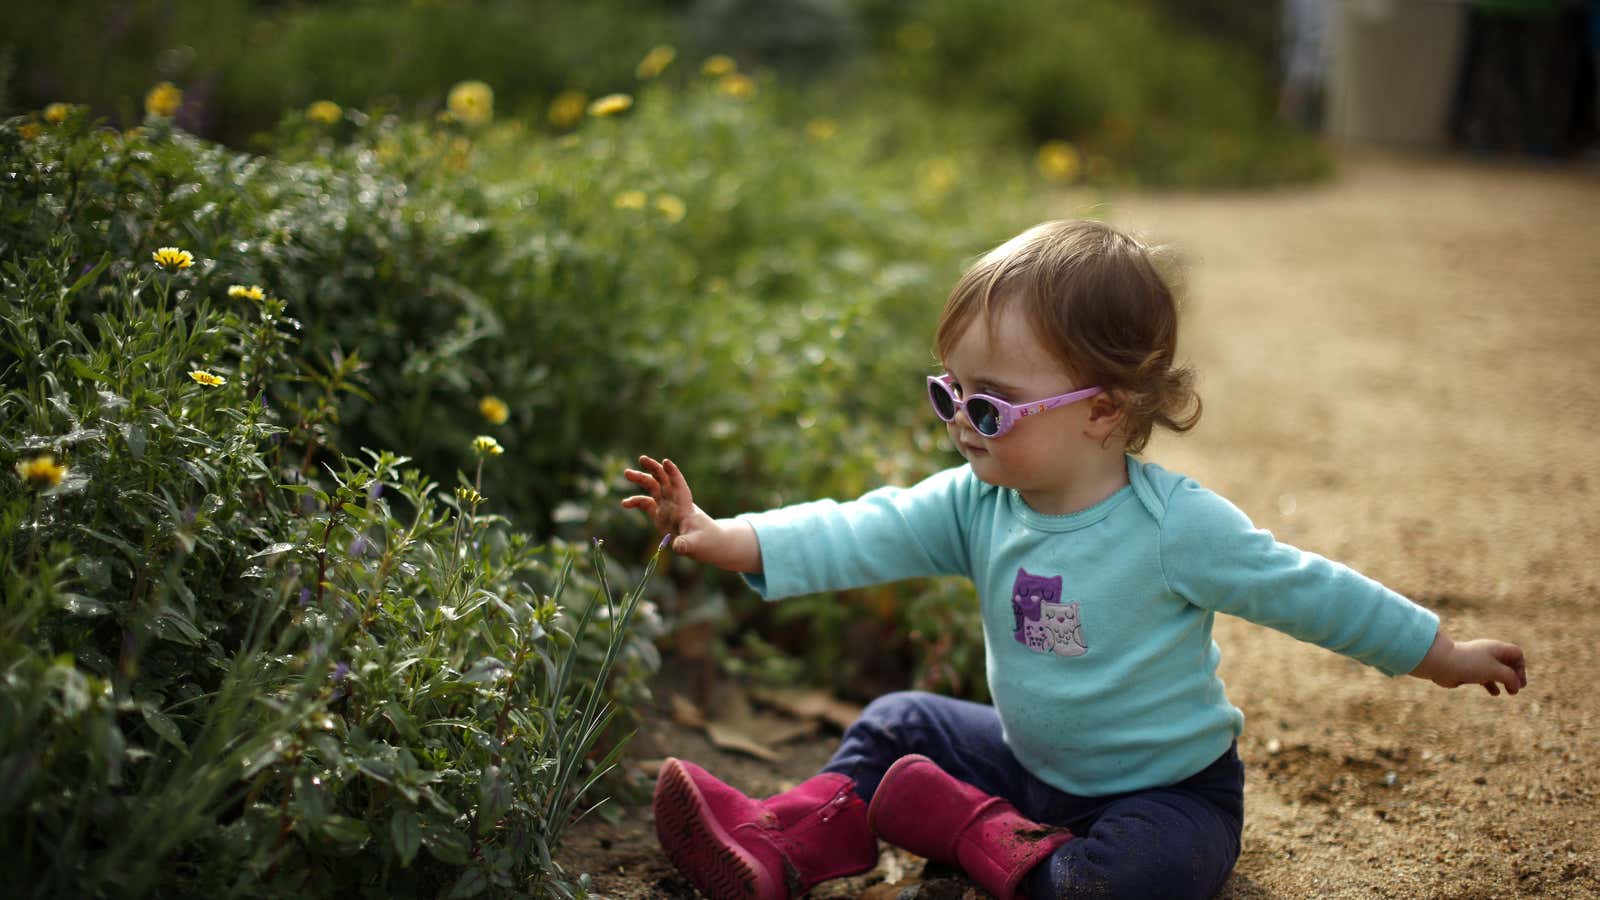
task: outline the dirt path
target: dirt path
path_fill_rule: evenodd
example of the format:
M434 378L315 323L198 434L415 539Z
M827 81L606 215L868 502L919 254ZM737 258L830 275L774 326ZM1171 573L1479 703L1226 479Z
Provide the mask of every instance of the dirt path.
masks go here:
M1238 620L1218 620L1229 696L1248 716L1240 748L1248 769L1245 850L1224 897L1455 897L1600 895L1600 545L1600 454L1592 445L1600 418L1600 175L1592 168L1543 168L1362 153L1345 159L1341 178L1329 185L1273 193L1122 197L1112 200L1113 220L1181 250L1190 271L1185 353L1199 366L1206 411L1202 426L1188 438L1156 440L1149 456L1223 493L1282 539L1341 560L1437 609L1456 637L1495 636L1520 642L1529 654L1531 685L1521 696L1492 698L1477 688L1445 691L1411 678L1388 679L1341 657ZM621 899L688 895L656 850L646 809L620 825L586 824L569 840L567 865L595 873L600 893ZM782 768L714 753L694 734L657 722L639 743L720 765L728 780L754 793L770 792L816 771L832 742L800 746ZM818 890L813 896L857 897L880 873ZM906 862L886 853L884 869Z

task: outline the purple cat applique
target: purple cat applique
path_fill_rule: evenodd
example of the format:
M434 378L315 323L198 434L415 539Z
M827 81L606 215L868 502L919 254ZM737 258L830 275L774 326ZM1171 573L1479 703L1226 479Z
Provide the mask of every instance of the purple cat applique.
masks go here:
M1062 603L1063 578L1059 576L1048 577L1033 575L1020 568L1013 587L1014 639L1036 652L1072 657L1084 655L1088 649L1084 640L1079 616L1080 606L1078 602Z

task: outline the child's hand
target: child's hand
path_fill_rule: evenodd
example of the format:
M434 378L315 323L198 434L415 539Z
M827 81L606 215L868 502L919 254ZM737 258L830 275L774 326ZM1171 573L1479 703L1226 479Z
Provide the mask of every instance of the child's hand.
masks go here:
M694 503L691 491L681 471L671 460L657 461L647 456L640 456L639 462L643 470L627 469L624 474L628 480L649 493L631 496L622 501L622 507L641 510L650 516L658 531L676 536L670 545L674 552L700 562L739 572L757 573L761 571L759 544L753 529L745 522L714 520Z
M1428 679L1441 686L1451 688L1465 684L1479 683L1492 695L1499 696L1501 684L1511 694L1515 694L1527 684L1524 654L1519 646L1501 641L1482 639L1456 643L1441 630L1420 664L1412 671L1412 675Z

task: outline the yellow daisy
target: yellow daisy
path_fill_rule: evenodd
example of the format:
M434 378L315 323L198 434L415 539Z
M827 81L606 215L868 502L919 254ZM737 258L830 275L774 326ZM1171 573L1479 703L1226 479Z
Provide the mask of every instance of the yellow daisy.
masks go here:
M162 247L153 253L152 257L157 264L165 269L186 269L192 267L195 260L191 252L175 247Z
M683 200L672 194L663 194L656 197L654 204L657 211L661 213L667 222L675 224L683 220L686 215L686 206Z
M228 296L232 299L247 299L257 301L263 301L265 298L264 290L259 286L231 285L228 290Z
M500 456L503 452L503 448L497 440L491 436L481 435L474 438L472 446L475 453L481 456Z
M66 475L67 467L56 462L53 454L46 453L15 463L15 469L22 481L32 487L58 486Z
M721 77L717 84L717 93L739 99L749 99L757 93L757 86L755 81L750 77L741 73L735 72Z
M663 44L652 48L636 67L636 76L642 79L652 79L660 75L674 60L676 56L676 51L672 46Z
M504 424L509 419L509 407L504 401L494 395L484 396L480 402L478 408L485 420L494 425Z
M579 124L582 120L588 104L588 97L583 91L567 90L556 96L548 107L547 118L551 125L561 129L569 129Z
M342 108L336 103L326 100L320 100L310 104L306 112L306 117L313 122L329 126L336 124L341 120L343 113Z
M617 194L612 202L616 209L642 209L646 205L647 197L643 191L633 190L627 190Z
M1077 177L1081 169L1081 158L1077 149L1067 141L1056 140L1047 142L1040 147L1036 156L1036 167L1045 178L1054 181L1070 181Z
M733 58L724 54L716 54L704 60L701 67L701 73L709 77L721 77L736 71L737 65Z
M196 370L188 373L190 378L198 384L208 387L218 387L226 384L226 378L203 370Z
M818 117L808 121L805 127L805 133L811 140L821 142L830 140L838 134L839 128L837 122L830 118Z
M474 489L465 487L459 487L455 489L455 496L461 501L469 505L476 505L480 503L485 499L483 495Z
M462 81L453 86L448 95L447 106L454 119L471 128L487 124L493 117L493 92L489 85L481 81Z
M172 117L181 107L184 93L170 81L163 81L152 88L145 97L145 108L147 115L155 117Z
M59 124L64 121L70 115L72 108L69 104L57 102L47 105L43 114L46 121L52 124Z
M31 141L39 137L42 132L42 127L36 122L25 122L18 127L18 134L24 140Z
M633 96L623 93L614 93L597 99L588 106L588 114L597 117L610 117L625 111L633 105Z

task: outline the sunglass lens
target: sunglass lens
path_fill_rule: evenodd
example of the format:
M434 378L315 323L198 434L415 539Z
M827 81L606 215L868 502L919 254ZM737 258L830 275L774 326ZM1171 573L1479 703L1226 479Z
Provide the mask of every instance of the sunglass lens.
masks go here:
M966 405L966 411L973 426L979 433L985 436L993 436L999 431L1000 419L998 410L991 404L981 399L974 398L969 400Z
M952 396L946 388L940 384L933 382L929 382L929 394L932 404L940 418L947 421L954 418L955 408Z

